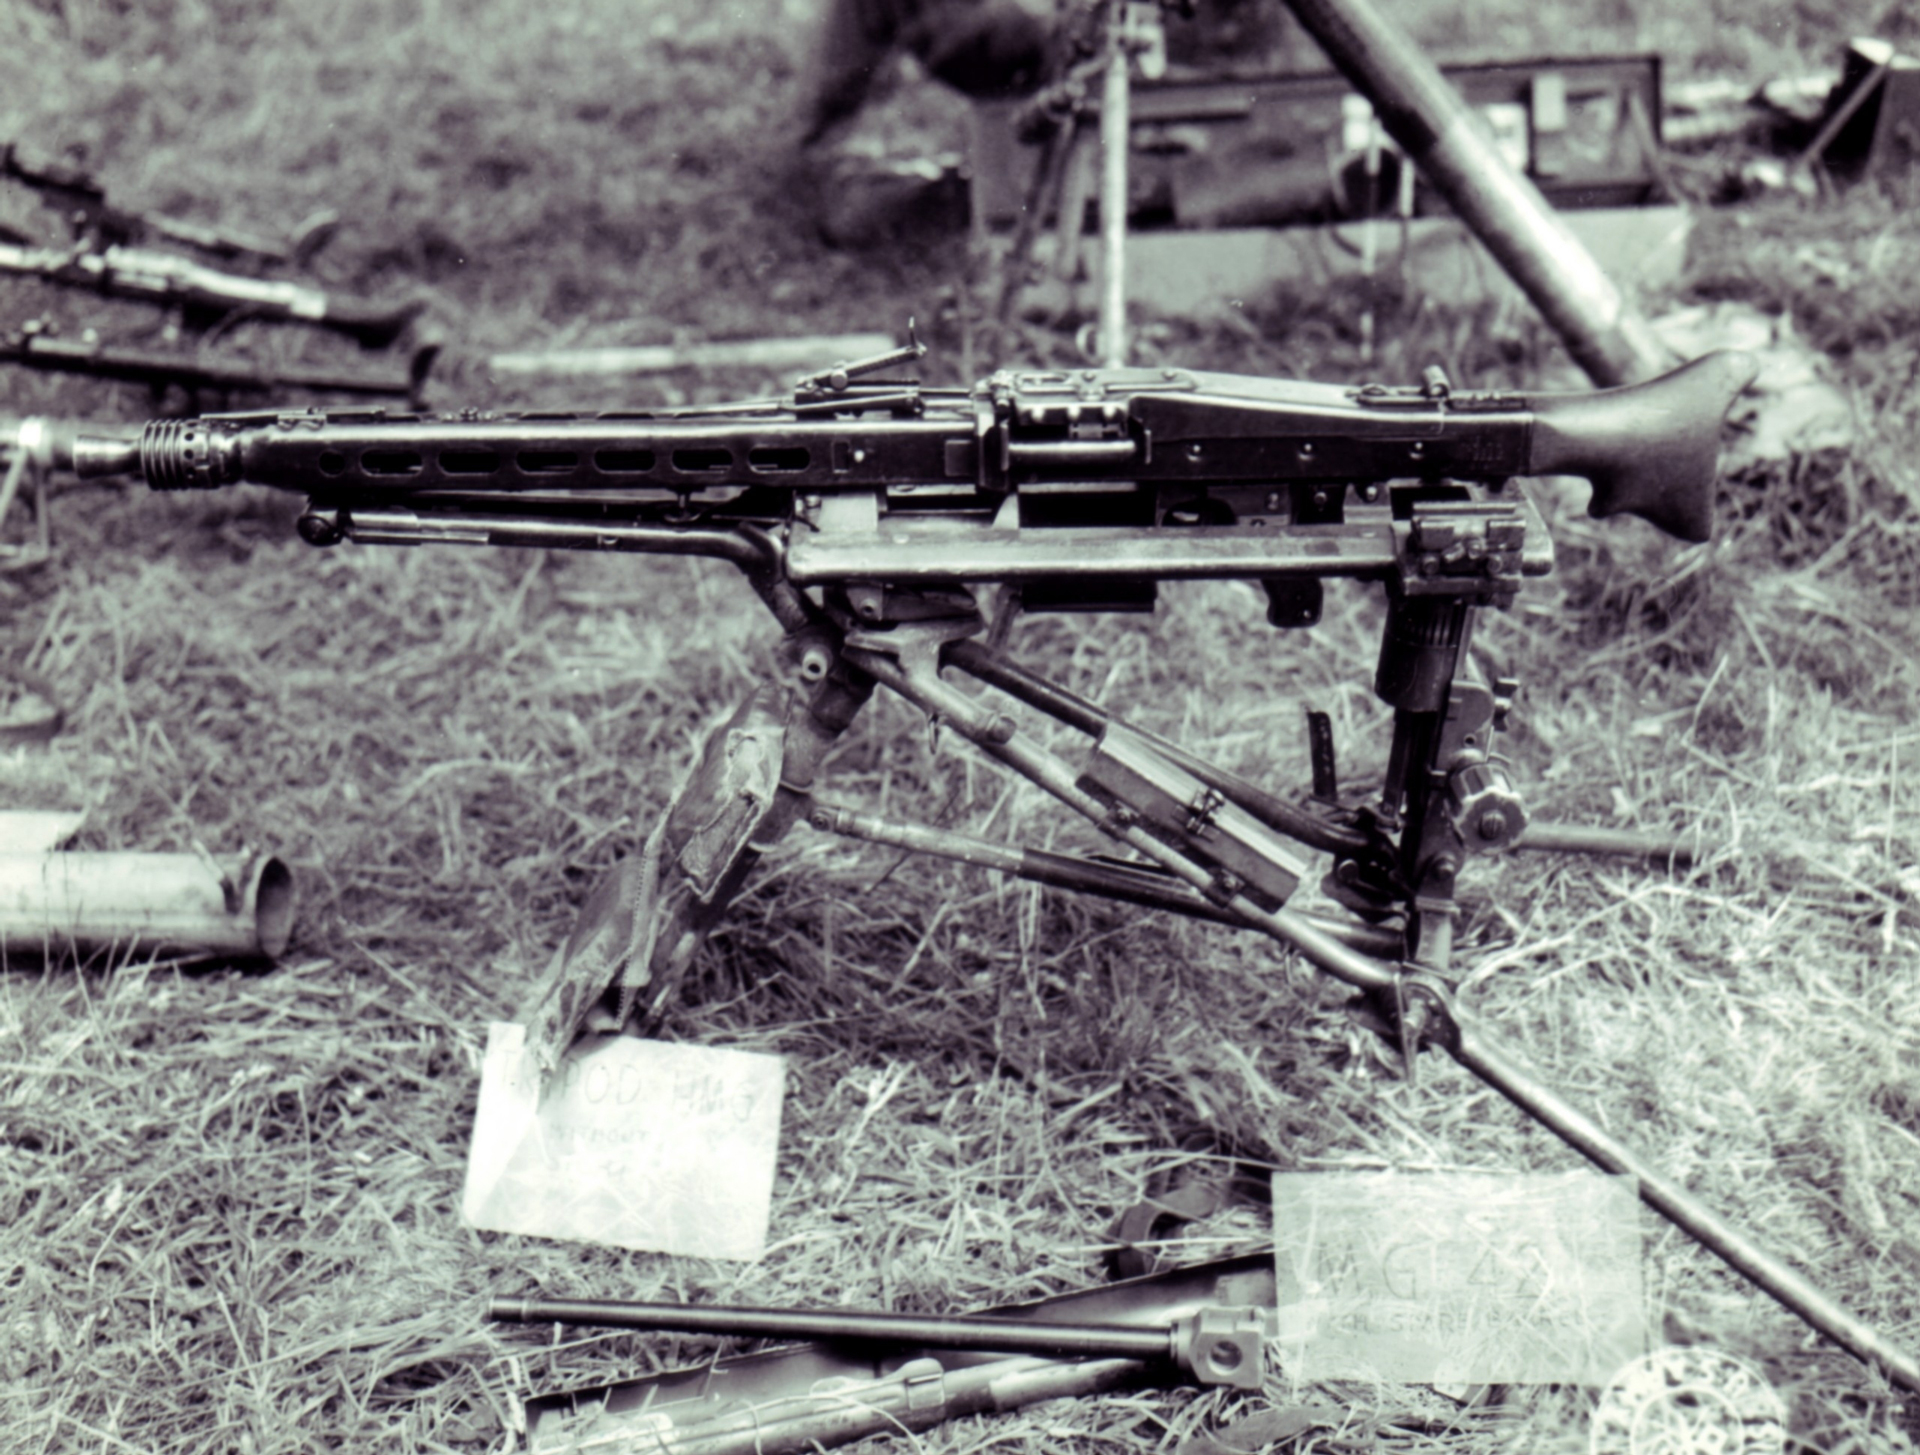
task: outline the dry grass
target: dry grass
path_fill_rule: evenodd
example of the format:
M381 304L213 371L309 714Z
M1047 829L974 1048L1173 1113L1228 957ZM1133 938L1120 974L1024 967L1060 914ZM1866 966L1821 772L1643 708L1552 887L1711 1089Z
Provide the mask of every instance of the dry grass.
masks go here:
M35 577L0 579L0 650L63 684L72 726L54 745L0 758L9 806L87 805L89 847L277 846L297 865L305 897L295 947L274 970L172 964L0 970L0 1449L107 1452L502 1449L524 1395L686 1363L698 1341L498 1331L481 1317L492 1289L948 1309L1027 1298L1093 1281L1114 1212L1193 1150L1284 1166L1571 1167L1573 1154L1444 1064L1404 1086L1324 984L1246 936L1155 920L796 832L700 960L670 1034L786 1053L791 1068L769 1256L748 1268L469 1233L456 1208L485 1022L512 1012L596 873L644 833L700 730L770 663L769 624L721 567L516 553L311 551L291 541L287 504L246 490L192 503L92 490L60 499L58 561ZM1712 852L1686 875L1522 856L1478 870L1465 944L1472 1004L1577 1101L1909 1347L1920 1344L1920 860L1911 765L1920 755L1912 245L1894 197L1706 218L1697 290L1787 309L1861 407L1860 447L1729 481L1721 539L1691 551L1553 503L1560 571L1484 630L1481 650L1525 681L1514 751L1536 812L1628 827L1695 827ZM130 199L256 226L344 203L349 227L324 264L339 286L428 290L457 346L447 402L504 403L473 363L493 347L893 326L919 313L954 373L962 248L854 258L811 243L780 150L802 6L395 6L45 0L0 16L0 130L55 152L76 139ZM1017 650L1070 685L1249 774L1289 787L1304 779L1299 702L1333 712L1350 776L1379 767L1385 714L1369 692L1378 604L1341 591L1312 635L1274 634L1247 587L1169 590L1157 617L1028 622ZM1788 1395L1805 1449L1895 1455L1920 1438L1913 1408L1674 1233L1649 1224L1649 1310L1668 1336L1746 1354ZM1685 69L1825 60L1836 35L1910 24L1899 9L1592 5L1474 7L1474 35L1432 7L1416 23L1467 44L1527 47L1576 30L1590 50L1656 40ZM1047 846L1088 840L884 702L835 756L830 795ZM1378 1448L1412 1452L1581 1451L1589 1395L1546 1389L1466 1412L1417 1390L1317 1390ZM928 1450L1161 1451L1252 1406L1225 1394L1091 1400L932 1432ZM1351 306L1336 298L1150 331L1147 355L1201 365L1342 374L1355 366ZM1527 379L1552 363L1536 329L1427 307L1399 317L1386 368L1443 358L1460 380ZM139 417L140 391L8 378L7 408ZM1259 1240L1254 1215L1201 1229L1207 1254ZM13 291L8 307L88 317L91 301ZM235 342L265 351L322 347L261 328ZM761 388L750 375L646 387Z

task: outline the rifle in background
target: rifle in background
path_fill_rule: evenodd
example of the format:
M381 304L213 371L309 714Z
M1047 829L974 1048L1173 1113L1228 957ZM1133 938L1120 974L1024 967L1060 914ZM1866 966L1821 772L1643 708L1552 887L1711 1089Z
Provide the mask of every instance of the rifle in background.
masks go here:
M342 371L274 368L240 361L225 362L155 350L110 347L95 339L65 340L31 324L9 336L0 336L0 361L33 369L147 384L159 390L173 384L186 389L269 395L291 390L362 397L391 397L405 400L411 408L422 408L428 376L441 348L438 343L423 343L413 350L405 370L379 374Z
M387 307L338 297L313 287L285 280L261 279L220 271L168 253L112 244L99 248L38 248L0 241L0 273L38 278L52 283L177 306L227 320L264 319L310 323L348 335L369 349L390 346L426 306L418 299Z
M18 144L10 143L0 149L0 178L14 180L35 191L45 203L62 213L75 241L90 239L101 245L128 245L158 238L225 259L249 256L271 263L304 266L325 246L338 227L338 214L330 209L319 210L296 226L287 242L277 242L243 230L205 225L162 215L129 210L113 204L100 181L81 169L23 157Z

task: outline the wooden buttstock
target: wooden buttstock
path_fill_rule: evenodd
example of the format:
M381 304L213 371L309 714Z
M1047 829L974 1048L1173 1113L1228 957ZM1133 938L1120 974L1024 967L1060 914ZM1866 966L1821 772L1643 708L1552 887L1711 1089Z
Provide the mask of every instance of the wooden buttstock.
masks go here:
M1589 512L1596 519L1627 512L1682 540L1698 543L1710 539L1721 423L1730 405L1758 374L1758 361L1746 353L1719 350L1647 383L1582 395L1538 396L1530 400L1533 417L1529 446L1529 475L1567 474L1587 478L1593 486Z

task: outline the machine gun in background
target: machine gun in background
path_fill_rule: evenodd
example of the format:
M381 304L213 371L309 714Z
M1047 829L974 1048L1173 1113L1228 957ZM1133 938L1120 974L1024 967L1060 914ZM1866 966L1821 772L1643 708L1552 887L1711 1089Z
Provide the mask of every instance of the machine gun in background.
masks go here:
M766 682L715 736L640 851L608 870L522 1021L548 1073L587 1022L651 1025L664 1015L686 966L764 852L796 822L1261 932L1355 989L1411 1069L1421 1049L1442 1050L1606 1170L1635 1176L1643 1199L1832 1339L1920 1391L1920 1365L1515 1063L1452 999L1457 886L1477 857L1528 848L1575 848L1681 860L1684 842L1534 825L1499 746L1518 684L1480 679L1468 655L1475 619L1553 568L1553 547L1521 479L1570 474L1592 482L1592 515L1633 514L1689 542L1709 537L1721 417L1755 372L1745 355L1713 354L1651 383L1577 396L1455 390L1436 368L1417 387L1349 387L1174 369L998 372L970 389L930 389L901 371L922 352L912 346L803 379L789 400L656 414L419 416L337 411L241 414L149 423L137 444L76 441L82 473L132 471L166 491L253 482L309 495L299 532L312 544L429 542L711 556L737 564L784 630L794 680ZM1327 721L1311 717L1312 791L1283 797L1226 772L1050 683L1003 653L1018 611L1149 609L1160 581L1234 578L1262 583L1274 626L1311 627L1328 577L1379 582L1388 608L1372 685L1394 714L1384 782L1343 792ZM816 796L821 765L877 685L887 687L1102 830L1129 859L1054 855L875 816ZM943 669L965 673L1093 740L1078 764L1057 755L1000 708L947 682ZM1321 885L1345 917L1288 907L1322 855Z
M123 209L111 203L103 186L84 171L23 159L16 145L0 147L0 180L22 183L58 214L67 239L50 246L40 232L0 223L0 272L175 307L189 323L219 331L250 318L311 323L352 338L368 350L396 343L425 306L417 299L390 306L346 299L301 282L231 272L142 244L156 239L182 244L223 260L270 264L308 261L331 234L336 218L329 212L309 219L286 246L239 233ZM78 342L57 337L51 327L33 321L10 335L0 335L0 363L185 389L191 393L269 394L288 389L354 396L399 398L422 408L424 379L440 349L432 343L416 346L405 369L382 375L352 370L267 367L241 360L224 361L199 354L110 346L88 333Z
M288 390L405 400L410 407L421 408L429 373L440 351L439 343L423 343L413 349L404 372L377 374L360 371L268 367L240 360L224 361L174 352L109 346L96 338L64 339L43 328L30 325L9 336L0 335L0 362L40 370L147 384L158 391L174 385L195 394L204 390L225 394L278 394Z
M369 349L392 344L426 306L416 299L389 307L343 298L305 284L285 280L256 278L220 271L169 253L114 244L102 247L38 248L0 241L0 272L108 294L177 306L191 316L197 315L219 322L255 319L309 323L345 334Z
M297 225L284 243L236 229L204 225L162 215L129 210L112 203L103 184L82 169L25 157L16 142L0 147L0 178L23 184L60 214L73 241L89 241L100 246L125 246L160 239L224 259L251 257L265 262L305 266L332 237L338 226L338 214L330 209L316 212ZM32 242L32 238L15 235L14 242Z

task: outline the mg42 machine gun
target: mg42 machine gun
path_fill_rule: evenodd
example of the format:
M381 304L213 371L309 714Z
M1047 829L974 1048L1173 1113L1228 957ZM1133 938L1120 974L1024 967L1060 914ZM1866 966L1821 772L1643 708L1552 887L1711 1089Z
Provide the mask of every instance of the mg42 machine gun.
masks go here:
M1553 549L1523 479L1573 475L1591 482L1593 516L1634 515L1687 542L1709 538L1721 417L1754 373L1746 356L1716 353L1647 384L1576 396L1457 390L1435 369L1417 387L1348 387L1176 369L1000 372L969 389L927 388L910 376L916 345L803 379L789 399L651 414L421 416L374 411L265 412L150 423L137 444L79 442L81 471L139 471L153 487L175 491L249 481L309 495L298 529L311 544L428 542L710 556L738 565L784 631L791 679L764 684L717 733L639 851L607 871L525 1017L529 1042L550 1072L585 1021L656 1022L699 944L765 853L795 822L1260 932L1359 991L1410 1065L1423 1047L1443 1051L1608 1171L1634 1175L1644 1200L1847 1349L1920 1390L1920 1365L1544 1085L1452 1000L1460 880L1475 858L1527 846L1678 856L1681 846L1644 837L1534 825L1499 748L1516 685L1478 677L1468 651L1476 617L1552 569ZM1326 721L1312 720L1313 797L1284 799L1125 723L1009 659L1002 649L1015 612L1148 607L1161 581L1228 578L1261 583L1276 627L1311 627L1328 577L1379 582L1387 605L1373 688L1394 712L1384 783L1363 805L1340 799ZM1124 858L1026 851L832 805L816 793L824 758L877 686L889 689L1103 830ZM991 703L948 682L952 670L1087 735L1087 756L1070 763ZM1322 855L1321 881L1347 918L1288 907Z

